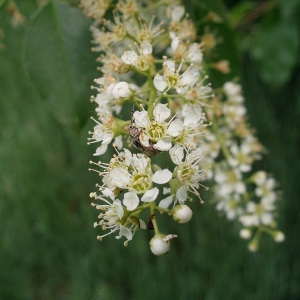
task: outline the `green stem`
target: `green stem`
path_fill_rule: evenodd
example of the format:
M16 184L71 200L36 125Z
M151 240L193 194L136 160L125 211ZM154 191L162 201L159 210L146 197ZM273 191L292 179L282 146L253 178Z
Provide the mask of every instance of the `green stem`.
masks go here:
M158 225L156 221L155 211L156 207L156 205L155 201L151 201L153 202L150 202L150 206L151 220L154 228L155 234L159 234L159 230Z

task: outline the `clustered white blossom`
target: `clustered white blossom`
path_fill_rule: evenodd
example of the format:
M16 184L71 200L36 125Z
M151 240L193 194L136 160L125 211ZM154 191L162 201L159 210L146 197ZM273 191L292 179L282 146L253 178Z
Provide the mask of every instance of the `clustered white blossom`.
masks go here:
M250 174L253 162L261 157L262 148L245 122L246 111L240 85L234 82L226 82L222 88L214 91L208 82L205 73L205 53L214 46L205 42L208 38L204 36L197 42L195 29L179 0L165 0L159 6L149 1L126 0L113 1L81 0L81 6L85 14L95 20L91 29L93 37L93 51L99 52L102 76L94 80L96 95L91 98L95 104L94 129L90 133L89 144L98 143L94 156L101 158L104 154L113 153L109 162L91 162L101 177L101 183L97 184L98 191L89 195L95 200L92 204L100 213L94 227L100 226L104 232L98 239L115 233L117 239L124 237L126 246L138 229L154 230L154 235L150 242L150 249L156 256L169 252L171 240L178 236L172 233L166 234L160 232L156 214L171 215L176 222L183 224L191 220L193 213L188 204L195 197L203 203L201 189L207 189L203 184L204 180L213 179L216 183L214 189L217 210L224 212L228 219L240 221L241 225L240 237L253 238L248 247L254 251L260 231L271 233L276 241L284 240L284 235L276 229L274 217L277 197L275 180L262 171ZM223 60L214 65L219 71L228 72ZM113 15L112 20L105 20L106 15Z

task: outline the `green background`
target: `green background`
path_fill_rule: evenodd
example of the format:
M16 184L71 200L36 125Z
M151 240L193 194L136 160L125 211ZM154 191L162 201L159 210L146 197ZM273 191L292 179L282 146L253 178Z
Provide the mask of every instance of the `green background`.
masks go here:
M248 252L246 242L238 238L238 227L217 214L213 205L193 203L194 216L191 222L181 227L170 220L162 221L165 232L176 232L179 236L172 244L170 253L162 258L151 255L148 244L153 232L138 231L127 248L110 236L100 243L96 240L97 230L92 228L98 214L90 205L89 193L95 190L96 174L87 171L94 148L86 145L87 132L94 126L88 119L95 107L89 102L91 81L100 74L96 72L95 55L90 53L90 34L88 30L89 23L74 6L52 2L37 13L35 1L15 1L26 17L25 25L17 27L11 26L11 17L6 8L7 1L0 1L0 27L3 33L0 54L0 239L0 299L214 299L300 299L300 242L299 187L300 169L299 154L300 144L299 125L300 109L299 22L296 16L300 12L298 1L270 2L271 6L247 21L258 5L250 1L187 1L187 8L201 33L205 24L199 21L205 6L226 18L226 22L212 26L225 36L211 59L228 58L232 65L232 75L238 75L243 86L250 122L256 130L258 137L268 150L268 155L255 166L271 172L279 182L282 193L279 209L278 222L287 237L283 244L274 243L269 236L265 236L257 253ZM214 76L217 83L230 77Z

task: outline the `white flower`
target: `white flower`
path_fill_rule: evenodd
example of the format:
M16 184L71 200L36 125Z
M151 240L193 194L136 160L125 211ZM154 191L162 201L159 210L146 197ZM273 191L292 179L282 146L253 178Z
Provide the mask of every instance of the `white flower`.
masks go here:
M120 159L113 158L113 166L111 163L107 169L107 172L103 172L103 182L105 186L112 190L116 188L128 190L128 192L124 194L124 198L123 203L130 212L138 206L139 202L138 195L142 195L141 200L143 202L149 202L153 201L157 198L159 191L155 186L153 189L153 183L160 184L164 184L170 181L172 174L168 169L158 170L153 174L151 167L151 160L141 155L132 154L128 149L124 149Z
M203 54L201 50L201 45L197 43L190 44L185 42L182 42L178 36L176 36L174 32L170 32L170 38L172 39L170 52L175 59L177 61L182 60L186 63L201 64L203 58Z
M274 178L266 178L264 182L260 182L260 184L256 187L255 192L255 194L259 197L261 197L261 201L265 203L269 203L272 204L276 199L276 192L274 191L276 187L276 182Z
M174 120L169 122L164 121L169 118L172 111L163 104L158 104L153 111L154 120L149 120L148 112L144 111L135 111L133 116L135 123L135 127L141 131L139 138L140 142L144 147L148 147L152 144L154 149L161 151L167 151L172 147L171 138L176 136L181 132L178 129L178 121Z
M102 77L95 80L95 82L101 87L91 87L95 89L99 92L96 96L91 99L98 104L96 111L98 115L108 112L110 113L113 111L119 113L121 109L120 100L122 100L130 97L132 93L132 87L128 83L124 81L118 82L112 77L108 75Z
M115 238L120 239L123 235L126 239L126 242L132 240L133 235L137 228L130 219L126 220L122 220L124 214L124 210L122 206L121 201L117 199L115 201L113 194L110 195L111 201L103 197L104 196L108 196L108 194L104 193L103 196L98 196L94 193L91 193L90 196L91 198L100 199L104 204L96 204L92 203L92 206L96 207L96 209L102 211L98 217L100 221L94 223L94 227L101 226L102 230L109 230L109 232L97 237L100 241L104 237L109 235L115 232L120 232Z
M271 225L273 222L273 211L275 208L273 204L274 203L267 203L263 202L257 203L256 203L252 201L248 202L246 207L246 211L244 215L240 216L239 220L243 225L245 227L257 226L262 225Z
M184 94L190 86L194 86L198 79L199 75L197 68L193 67L188 68L183 74L179 74L182 64L179 67L176 72L175 67L175 62L170 60L165 60L163 64L163 68L164 72L163 76L158 73L154 78L154 84L157 90L161 92L165 92L172 88L176 89L176 92L180 94Z
M242 89L241 85L233 82L226 82L223 87L226 95L229 99L229 101L233 101L234 102L239 103L243 102L244 99L242 95Z
M247 144L241 144L238 148L237 144L233 144L230 149L230 151L233 156L228 159L228 163L233 167L238 169L242 172L249 172L251 169L251 164L253 163L253 159L251 155L251 148L249 148Z
M135 51L131 50L132 51L125 51L121 57L123 62L128 65L132 65L137 69L141 71L147 71L150 67L152 63L153 58L151 54L152 52L152 46L149 42L145 41L143 42L142 42L139 50L140 54L139 56Z
M107 150L108 145L111 143L114 137L113 126L114 128L114 119L112 115L107 111L106 112L101 114L98 116L98 120L94 119L93 120L98 124L94 127L94 131L88 133L93 136L92 137L88 139L88 144L94 143L97 142L101 142L101 146L99 146L94 154L96 156L104 154Z
M186 152L186 156L184 153L184 148L180 146L175 145L174 147L170 149L169 153L172 160L177 166L174 171L178 180L184 185L186 186L188 190L192 192L196 195L200 197L198 190L200 185L199 183L201 179L205 176L205 171L201 170L198 163L204 155L202 149L198 148L190 152ZM183 192L185 190L180 190Z
M176 122L176 131L174 127L173 131L177 133L175 139L174 137L175 144L183 145L184 146L189 149L194 150L199 146L199 142L200 138L199 137L205 133L205 129L204 131L205 126L203 124L201 120L200 122L201 114L200 116L196 113L191 113L189 117L188 114L187 114L183 121L182 121L178 119L173 122L177 121Z
M242 181L242 177L241 172L237 169L229 169L224 165L220 166L215 169L215 175L214 173L215 180L218 184L215 189L217 194L223 196L229 196L230 194L234 194L236 193L241 195L241 194L245 193L246 189L245 183Z

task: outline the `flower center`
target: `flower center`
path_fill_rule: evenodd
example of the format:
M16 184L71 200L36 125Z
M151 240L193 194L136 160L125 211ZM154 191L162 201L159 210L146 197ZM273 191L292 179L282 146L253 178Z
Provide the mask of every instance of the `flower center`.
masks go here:
M167 77L168 86L170 87L174 87L177 86L179 79L179 75L175 73L171 74L170 73Z
M138 173L134 173L136 174L132 174L132 181L131 188L137 192L138 193L144 193L148 190L151 189L152 180L150 179L149 175L142 174L142 175Z
M195 172L195 171L190 165L186 164L182 164L182 165L178 167L177 172L179 180L184 183L187 184L191 182L191 179Z
M154 142L156 142L160 140L165 136L166 132L166 130L164 124L158 124L155 120L154 123L153 121L149 127L148 126L147 132L150 137L150 141L151 140Z

